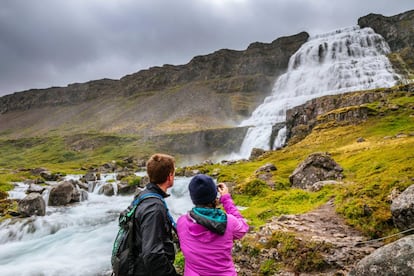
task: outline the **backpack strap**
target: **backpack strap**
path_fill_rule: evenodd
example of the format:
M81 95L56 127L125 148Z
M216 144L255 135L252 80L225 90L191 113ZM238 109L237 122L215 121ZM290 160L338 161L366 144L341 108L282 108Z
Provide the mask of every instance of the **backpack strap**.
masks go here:
M168 218L173 226L174 230L176 229L176 223L173 218L169 211L168 207L162 195L161 195L157 193L146 193L137 197L132 203L133 207L131 211L130 210L131 214L135 212L136 206L138 206L144 199L151 198L156 198L160 199L163 203L166 209Z

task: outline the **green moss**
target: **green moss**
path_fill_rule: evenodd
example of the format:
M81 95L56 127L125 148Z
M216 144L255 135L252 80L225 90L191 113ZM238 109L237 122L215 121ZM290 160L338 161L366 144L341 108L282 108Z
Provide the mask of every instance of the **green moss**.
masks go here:
M278 264L275 260L271 259L267 259L269 260L266 260L262 263L261 264L259 269L260 275L275 275L275 273L277 273L279 269L279 265Z
M265 246L268 248L277 248L279 254L284 266L289 268L295 272L304 272L321 271L329 266L323 257L322 252L328 252L331 247L330 245L322 242L307 241L297 238L294 234L286 232L280 232L278 231L273 233L271 238Z

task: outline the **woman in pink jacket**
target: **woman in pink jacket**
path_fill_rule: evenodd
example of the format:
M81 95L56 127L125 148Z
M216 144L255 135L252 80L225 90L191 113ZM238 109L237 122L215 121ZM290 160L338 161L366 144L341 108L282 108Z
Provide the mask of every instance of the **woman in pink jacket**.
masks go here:
M185 259L184 275L187 276L231 276L237 275L232 258L232 254L233 240L242 238L250 228L234 204L227 187L224 183L220 183L217 187L212 178L206 175L198 174L191 179L189 186L189 190L192 201L195 206L192 210L178 219L177 224L177 230L181 249ZM223 205L225 212L218 208L219 202ZM217 197L219 191L220 198Z

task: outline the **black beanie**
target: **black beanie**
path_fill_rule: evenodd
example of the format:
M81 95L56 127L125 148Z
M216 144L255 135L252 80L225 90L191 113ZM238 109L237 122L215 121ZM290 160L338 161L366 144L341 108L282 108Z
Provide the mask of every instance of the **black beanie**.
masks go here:
M190 196L192 201L194 205L203 204L207 204L211 203L216 199L217 195L217 190L216 185L213 179L206 175L202 174L198 174L192 178L189 184L189 188Z

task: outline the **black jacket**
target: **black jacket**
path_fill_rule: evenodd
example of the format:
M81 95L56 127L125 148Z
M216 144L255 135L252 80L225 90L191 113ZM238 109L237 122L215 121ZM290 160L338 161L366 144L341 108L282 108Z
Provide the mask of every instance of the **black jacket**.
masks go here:
M135 254L134 269L134 275L161 276L178 275L173 265L175 257L175 251L172 233L173 227L168 217L166 208L163 202L157 198L150 197L142 201L138 206L135 212L134 227L134 240L135 248L133 249ZM155 184L149 183L140 194L151 193L156 193L162 195L165 199L168 195L164 192Z

